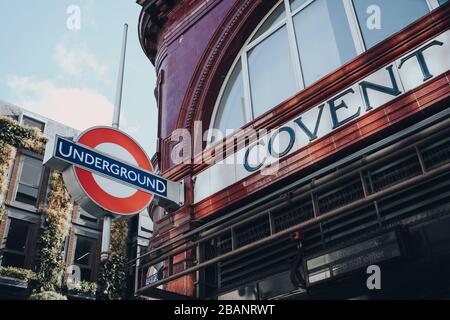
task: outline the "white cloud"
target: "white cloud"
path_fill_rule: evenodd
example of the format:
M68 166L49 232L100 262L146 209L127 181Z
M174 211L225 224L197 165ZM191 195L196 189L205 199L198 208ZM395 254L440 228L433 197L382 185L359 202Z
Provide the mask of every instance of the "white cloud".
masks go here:
M93 0L87 0L85 4L82 7L84 20L89 26L93 28L97 28L97 22L95 12L95 1Z
M113 104L104 96L92 90L77 88L64 88L56 86L52 81L40 81L30 77L13 76L7 79L7 84L12 91L18 98L15 103L31 111L72 127L81 130L98 125L111 125L113 109Z
M130 135L134 135L138 133L142 129L141 125L137 124L130 126L126 124L124 124L124 130L126 130Z
M120 128L128 133L128 134L133 135L137 134L142 128L142 126L138 123L134 123L132 124L129 120L127 114L121 110L120 121Z
M61 70L68 75L79 78L89 75L94 74L101 80L105 82L110 82L107 76L108 72L108 67L104 64L98 61L97 57L86 49L82 47L74 49L75 48L69 48L63 43L59 43L55 49L54 58Z

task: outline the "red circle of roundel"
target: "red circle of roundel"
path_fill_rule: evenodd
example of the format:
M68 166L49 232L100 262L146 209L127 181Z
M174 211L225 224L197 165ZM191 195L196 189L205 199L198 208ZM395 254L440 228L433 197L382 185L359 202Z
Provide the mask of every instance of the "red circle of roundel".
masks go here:
M138 190L131 196L126 198L119 198L111 195L103 190L94 179L93 173L78 167L74 167L75 174L81 186L91 199L106 210L115 213L125 215L133 214L142 210L153 198L151 194ZM105 128L101 127L92 129L83 133L78 139L78 143L94 148L103 143L112 143L120 146L129 152L135 159L139 167L148 171L153 171L153 167L145 153L139 145L132 139L123 133L112 128Z

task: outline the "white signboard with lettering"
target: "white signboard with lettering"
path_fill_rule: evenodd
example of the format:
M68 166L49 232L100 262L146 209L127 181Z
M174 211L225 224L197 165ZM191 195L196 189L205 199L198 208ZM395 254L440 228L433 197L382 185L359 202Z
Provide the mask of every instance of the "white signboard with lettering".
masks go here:
M194 202L198 202L254 173L269 167L283 158L317 140L331 134L337 129L375 110L405 93L442 74L450 69L450 30L442 34L388 65L380 69L333 97L312 108L245 148L204 170L195 177Z

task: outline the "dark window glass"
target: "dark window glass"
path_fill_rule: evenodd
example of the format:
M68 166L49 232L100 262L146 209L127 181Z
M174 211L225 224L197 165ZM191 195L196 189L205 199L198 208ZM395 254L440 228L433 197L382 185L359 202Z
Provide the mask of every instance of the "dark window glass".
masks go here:
M138 215L137 215L129 220L132 220L130 221L129 222L129 232L132 236L136 236L138 234L139 220L140 216Z
M284 274L279 274L268 279L266 279L258 283L258 288L260 299L265 300L284 294L291 291L295 290L296 288L292 283L290 277L290 273L282 273Z
M271 28L273 27L282 21L286 18L286 14L284 4L280 4L275 10L266 20L261 26L253 37L251 41L253 41L258 38Z
M140 249L140 255L143 255L147 253L148 247L140 245L139 247Z
M96 240L91 238L81 236L77 236L75 252L74 260L74 264L80 267L81 275L81 281L92 281L93 271L94 264L96 259L95 255L96 251Z
M425 0L353 0L362 33L367 48L371 48L383 40L396 33L405 27L429 12L429 8Z
M218 296L218 300L257 300L258 294L258 290L256 285L254 284L250 284L252 285L243 286L237 290Z
M12 219L11 220L5 247L8 249L24 252L26 246L29 229L29 223L20 220Z
M27 116L23 116L23 125L26 126L36 128L40 130L42 132L44 132L45 125L46 124L42 122L35 119L31 118Z
M3 249L3 253L1 261L1 266L11 266L15 267L24 268L25 264L26 253L29 235L31 230L32 224L27 222L15 219L10 219L9 227L6 234L7 236L3 243L5 244Z
M97 224L98 220L97 218L88 213L82 209L80 209L79 219L84 220L84 221L93 224Z
M39 193L39 189L41 181L42 171L42 161L28 156L22 156L22 163L20 176L18 180L18 186L16 195L15 200L24 203L34 206L36 205Z
M24 268L25 266L25 255L17 254L10 252L4 252L2 259L2 266L5 267L11 267Z
M91 239L79 236L77 238L75 254L75 263L78 264L88 266L90 265L91 256L93 255L93 242Z
M6 116L15 121L17 121L19 120L19 116L17 115L16 115L12 114L14 115L8 115Z
M87 268L80 268L81 274L81 281L91 281L92 279L92 270Z

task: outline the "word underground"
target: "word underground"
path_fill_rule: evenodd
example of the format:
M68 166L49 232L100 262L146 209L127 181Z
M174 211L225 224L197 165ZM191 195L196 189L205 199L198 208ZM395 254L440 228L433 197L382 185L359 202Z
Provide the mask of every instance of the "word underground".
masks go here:
M95 172L127 184L136 188L163 196L167 196L167 182L164 180L146 171L123 162L121 162L101 153L59 137L57 137L56 146L55 157L72 164Z

